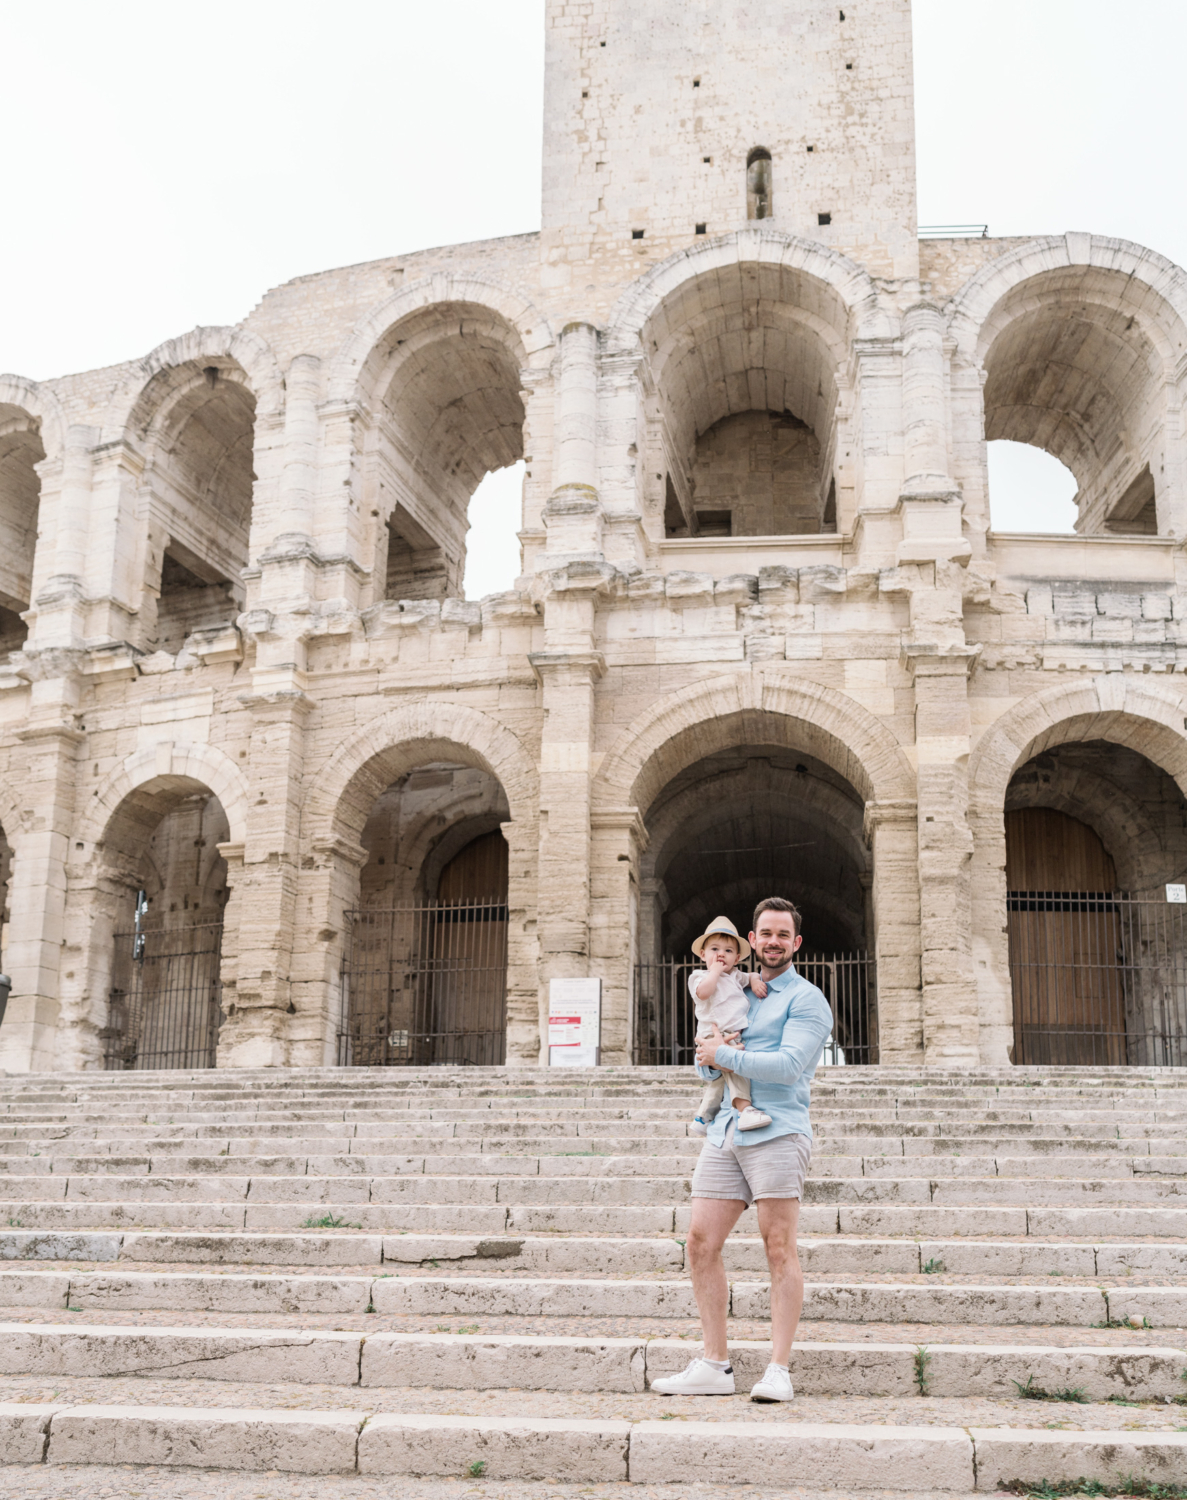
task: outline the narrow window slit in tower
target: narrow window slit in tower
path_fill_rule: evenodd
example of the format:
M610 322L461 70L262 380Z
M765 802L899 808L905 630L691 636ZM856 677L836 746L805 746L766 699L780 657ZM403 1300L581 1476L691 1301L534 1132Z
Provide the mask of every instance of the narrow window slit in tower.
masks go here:
M831 225L831 212L818 213L818 225L823 226Z
M772 163L769 151L762 147L754 147L747 157L746 183L747 199L747 219L758 220L770 218L773 213L772 198Z
M644 237L645 231L642 229L632 229L632 240L642 240Z
M705 223L699 223L695 225L695 233L698 235L704 235L707 231L707 227Z

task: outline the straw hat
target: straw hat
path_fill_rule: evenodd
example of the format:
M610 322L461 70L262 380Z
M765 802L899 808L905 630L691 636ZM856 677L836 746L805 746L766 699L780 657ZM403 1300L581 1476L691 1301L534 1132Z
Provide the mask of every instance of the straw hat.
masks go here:
M705 941L713 935L726 935L732 937L740 946L740 961L745 961L752 955L749 943L740 935L732 922L726 916L718 916L711 922L704 933L693 941L691 948L695 955L701 957Z

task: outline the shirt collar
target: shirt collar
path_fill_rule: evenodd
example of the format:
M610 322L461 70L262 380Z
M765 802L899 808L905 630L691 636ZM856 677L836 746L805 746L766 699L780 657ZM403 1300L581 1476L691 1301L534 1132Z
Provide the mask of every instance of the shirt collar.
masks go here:
M780 991L798 977L793 963L779 976L768 982L768 994L772 991Z

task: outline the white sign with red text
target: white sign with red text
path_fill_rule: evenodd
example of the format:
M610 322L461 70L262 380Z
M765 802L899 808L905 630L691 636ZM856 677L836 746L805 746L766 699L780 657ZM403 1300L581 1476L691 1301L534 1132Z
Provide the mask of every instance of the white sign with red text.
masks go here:
M555 979L550 980L549 993L548 1039L550 1066L588 1067L597 1065L600 1058L601 980L597 978Z

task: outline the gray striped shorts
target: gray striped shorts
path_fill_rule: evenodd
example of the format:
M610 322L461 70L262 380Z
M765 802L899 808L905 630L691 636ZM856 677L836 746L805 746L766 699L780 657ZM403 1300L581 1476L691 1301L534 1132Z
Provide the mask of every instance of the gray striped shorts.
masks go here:
M745 1201L748 1206L761 1198L801 1199L811 1159L811 1138L801 1134L788 1134L750 1145L736 1144L734 1123L731 1122L722 1148L705 1141L695 1167L691 1190L691 1197Z

